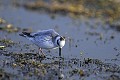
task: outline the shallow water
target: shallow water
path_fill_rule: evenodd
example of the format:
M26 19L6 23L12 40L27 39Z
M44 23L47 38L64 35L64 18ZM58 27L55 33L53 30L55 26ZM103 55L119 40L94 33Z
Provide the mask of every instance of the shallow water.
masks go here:
M63 47L62 52L62 56L64 59L63 63L68 65L62 67L62 71L65 77L64 79L66 80L67 79L71 80L75 79L76 80L81 79L86 80L95 79L100 80L104 80L103 78L113 73L109 73L102 71L99 74L99 71L97 76L92 71L89 73L88 67L89 68L94 71L95 68L96 74L97 72L96 65L91 64L91 66L83 67L85 66L79 66L80 62L80 61L84 61L84 58L97 59L104 62L104 63L117 64L120 68L120 62L119 58L120 56L115 56L119 54L120 50L120 32L116 31L112 29L105 23L104 24L104 20L91 18L82 17L82 15L80 19L75 19L71 18L68 16L59 15L55 14L53 19L53 15L44 12L32 11L26 9L22 7L16 7L11 4L9 4L3 3L5 4L0 6L0 17L4 19L9 23L14 25L15 27L26 28L32 29L33 32L40 30L49 29L54 29L61 35L65 36L66 38L66 45ZM52 79L56 79L58 78L53 75L52 76L49 74L55 74L55 73L51 71L56 70L56 65L58 68L58 64L54 65L50 65L50 70L48 69L47 68L48 72L44 77L41 78L41 75L40 75L36 77L36 75L32 74L32 69L30 69L32 77L30 75L25 77L25 74L22 73L29 72L29 70L27 70L27 65L25 70L18 67L12 68L11 65L9 64L15 63L13 58L12 60L10 56L1 55L0 58L1 61L7 61L8 61L9 65L10 66L4 65L6 67L3 67L4 62L2 64L2 62L0 64L1 64L0 68L4 70L9 73L16 74L18 78L21 79L37 79L39 78L48 80L50 76L52 80ZM21 44L17 45L14 45L5 49L9 52L25 53L32 53L30 50L34 50L33 52L34 55L38 50L38 48L29 41L26 39L20 36L19 35L20 32L14 33L9 33L2 31L0 31L0 39L10 39L15 42ZM55 50L50 50L50 53L45 50L47 57L46 59L42 61L42 64L46 63L50 63L50 64L55 61L58 61L58 58L50 59L54 57L58 57L58 49ZM86 74L87 74L93 73L92 75L80 77L78 73L76 75L75 72L72 76L70 75L74 69L79 69L83 70L87 72ZM72 63L78 59L77 64ZM27 48L23 45L28 44L28 48ZM12 79L18 79L14 76L11 77L15 77ZM24 76L24 78L20 77L21 76ZM72 61L71 62L72 59L76 59ZM101 74L106 74L106 76L105 75ZM113 37L115 38L110 38ZM72 67L69 66L71 65Z

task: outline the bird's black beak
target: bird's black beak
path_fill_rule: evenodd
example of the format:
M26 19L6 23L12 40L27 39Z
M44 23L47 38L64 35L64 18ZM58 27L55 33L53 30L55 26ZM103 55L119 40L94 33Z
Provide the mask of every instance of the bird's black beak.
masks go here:
M61 48L59 46L59 55L61 58Z

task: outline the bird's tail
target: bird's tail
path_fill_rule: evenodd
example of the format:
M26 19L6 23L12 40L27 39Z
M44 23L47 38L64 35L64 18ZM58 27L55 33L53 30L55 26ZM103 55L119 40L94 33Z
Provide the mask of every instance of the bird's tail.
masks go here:
M20 36L27 37L34 37L29 33L31 32L21 32L23 33L19 34Z

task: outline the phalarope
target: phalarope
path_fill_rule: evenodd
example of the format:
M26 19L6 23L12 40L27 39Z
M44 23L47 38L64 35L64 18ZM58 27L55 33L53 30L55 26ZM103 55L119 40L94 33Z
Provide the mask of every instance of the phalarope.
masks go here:
M51 29L47 30L44 30L36 32L36 33L22 32L23 33L19 35L25 37L31 41L36 45L40 48L39 49L43 55L42 49L52 49L59 48L59 56L61 56L61 50L62 48L65 44L65 38L59 35L55 30Z

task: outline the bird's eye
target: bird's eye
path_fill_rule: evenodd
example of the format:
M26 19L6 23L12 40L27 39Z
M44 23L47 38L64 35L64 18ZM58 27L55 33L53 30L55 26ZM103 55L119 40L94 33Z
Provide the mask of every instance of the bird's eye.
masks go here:
M64 39L64 37L60 37L60 41L63 41Z

